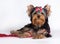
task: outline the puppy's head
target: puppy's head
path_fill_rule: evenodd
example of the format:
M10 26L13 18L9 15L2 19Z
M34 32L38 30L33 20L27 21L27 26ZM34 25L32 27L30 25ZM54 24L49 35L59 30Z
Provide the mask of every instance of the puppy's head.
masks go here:
M50 15L50 6L49 5L45 5L44 8L40 7L34 7L33 5L29 5L27 10L28 14L28 15L30 18L33 25L41 27L45 22L46 18Z

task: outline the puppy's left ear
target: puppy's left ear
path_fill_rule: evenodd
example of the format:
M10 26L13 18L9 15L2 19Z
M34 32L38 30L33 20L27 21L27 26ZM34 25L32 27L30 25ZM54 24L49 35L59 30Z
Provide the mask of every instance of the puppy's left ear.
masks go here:
M51 12L51 9L50 4L49 6L48 4L44 6L44 9L48 10L47 11L47 16L49 16Z
M28 5L27 8L27 10L28 15L29 17L32 10L34 7L33 5Z

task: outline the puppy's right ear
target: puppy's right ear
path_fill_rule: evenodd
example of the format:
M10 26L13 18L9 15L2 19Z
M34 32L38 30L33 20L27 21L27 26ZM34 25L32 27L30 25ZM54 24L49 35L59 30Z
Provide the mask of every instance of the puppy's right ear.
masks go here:
M47 16L49 16L51 12L51 8L50 5L46 4L48 5L45 5L44 7L47 11Z
M29 17L32 10L34 7L33 5L29 5L28 7L27 5L27 11Z

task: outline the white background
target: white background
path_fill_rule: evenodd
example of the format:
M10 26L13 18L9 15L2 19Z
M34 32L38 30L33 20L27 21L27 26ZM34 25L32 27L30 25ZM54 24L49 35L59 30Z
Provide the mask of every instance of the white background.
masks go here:
M0 30L4 31L2 30L8 30L12 28L13 29L17 28L16 29L20 28L29 23L30 23L30 20L26 12L27 8L27 6L31 4L35 6L42 6L43 7L47 4L49 4L51 7L51 12L52 10L50 17L49 18L49 22L50 26L52 29L53 31L53 29L56 30L54 29L60 30L60 1L58 0L49 0L51 1L47 0L0 0Z
M60 39L60 36L59 33L60 31L59 30L60 30L60 0L0 0L0 33L9 33L10 32L10 30L16 30L16 29L19 29L22 28L23 26L27 24L30 23L30 20L26 12L27 9L27 6L31 4L35 6L41 6L44 7L44 5L49 4L51 6L51 10L52 11L50 17L49 17L49 24L50 24L51 30L52 31L52 34L54 36L53 39L52 38L51 39L43 40L42 41L40 40L40 43L39 40L37 40L39 42L33 41L34 42L34 44L38 44L39 43L40 44L41 43L41 44L45 44L46 43L46 44L49 44L50 43L50 44L59 44L59 39ZM5 39L4 38L0 40L0 41L5 41L4 43L3 42L0 42L0 43L3 43L4 44L6 42L9 44L9 41L11 41L10 44L12 44L12 42L10 38L9 39ZM16 40L17 41L17 43L14 43L14 39L12 39L13 40L13 44L16 44L21 41L21 40L20 41L18 39ZM28 39L28 42L26 41L27 43L26 44L30 43L30 44L32 44L32 41L30 41L30 39ZM58 39L56 39L56 35ZM22 40L22 41L25 41L25 40ZM52 31L53 29L54 31ZM23 42L21 42L22 44ZM56 31L56 30L58 30ZM54 35L54 34L56 34ZM55 39L54 38L55 37ZM8 41L8 40L10 40ZM48 41L48 40L50 40ZM49 41L51 41L49 42ZM52 41L54 41L52 42ZM55 43L55 42L57 42ZM58 35L59 35L59 36ZM3 40L4 39L4 40ZM6 40L6 41L5 40ZM8 42L7 41L8 41ZM25 44L25 43L24 44Z

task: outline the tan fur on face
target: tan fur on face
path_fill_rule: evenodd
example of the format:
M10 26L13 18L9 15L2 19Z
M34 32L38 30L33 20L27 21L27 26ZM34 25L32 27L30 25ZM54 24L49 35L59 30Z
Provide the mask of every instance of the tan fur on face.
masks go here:
M45 22L45 16L44 15L40 15L39 19L37 16L39 15L35 14L34 15L32 19L32 24L36 26L39 26L37 25L42 26Z

